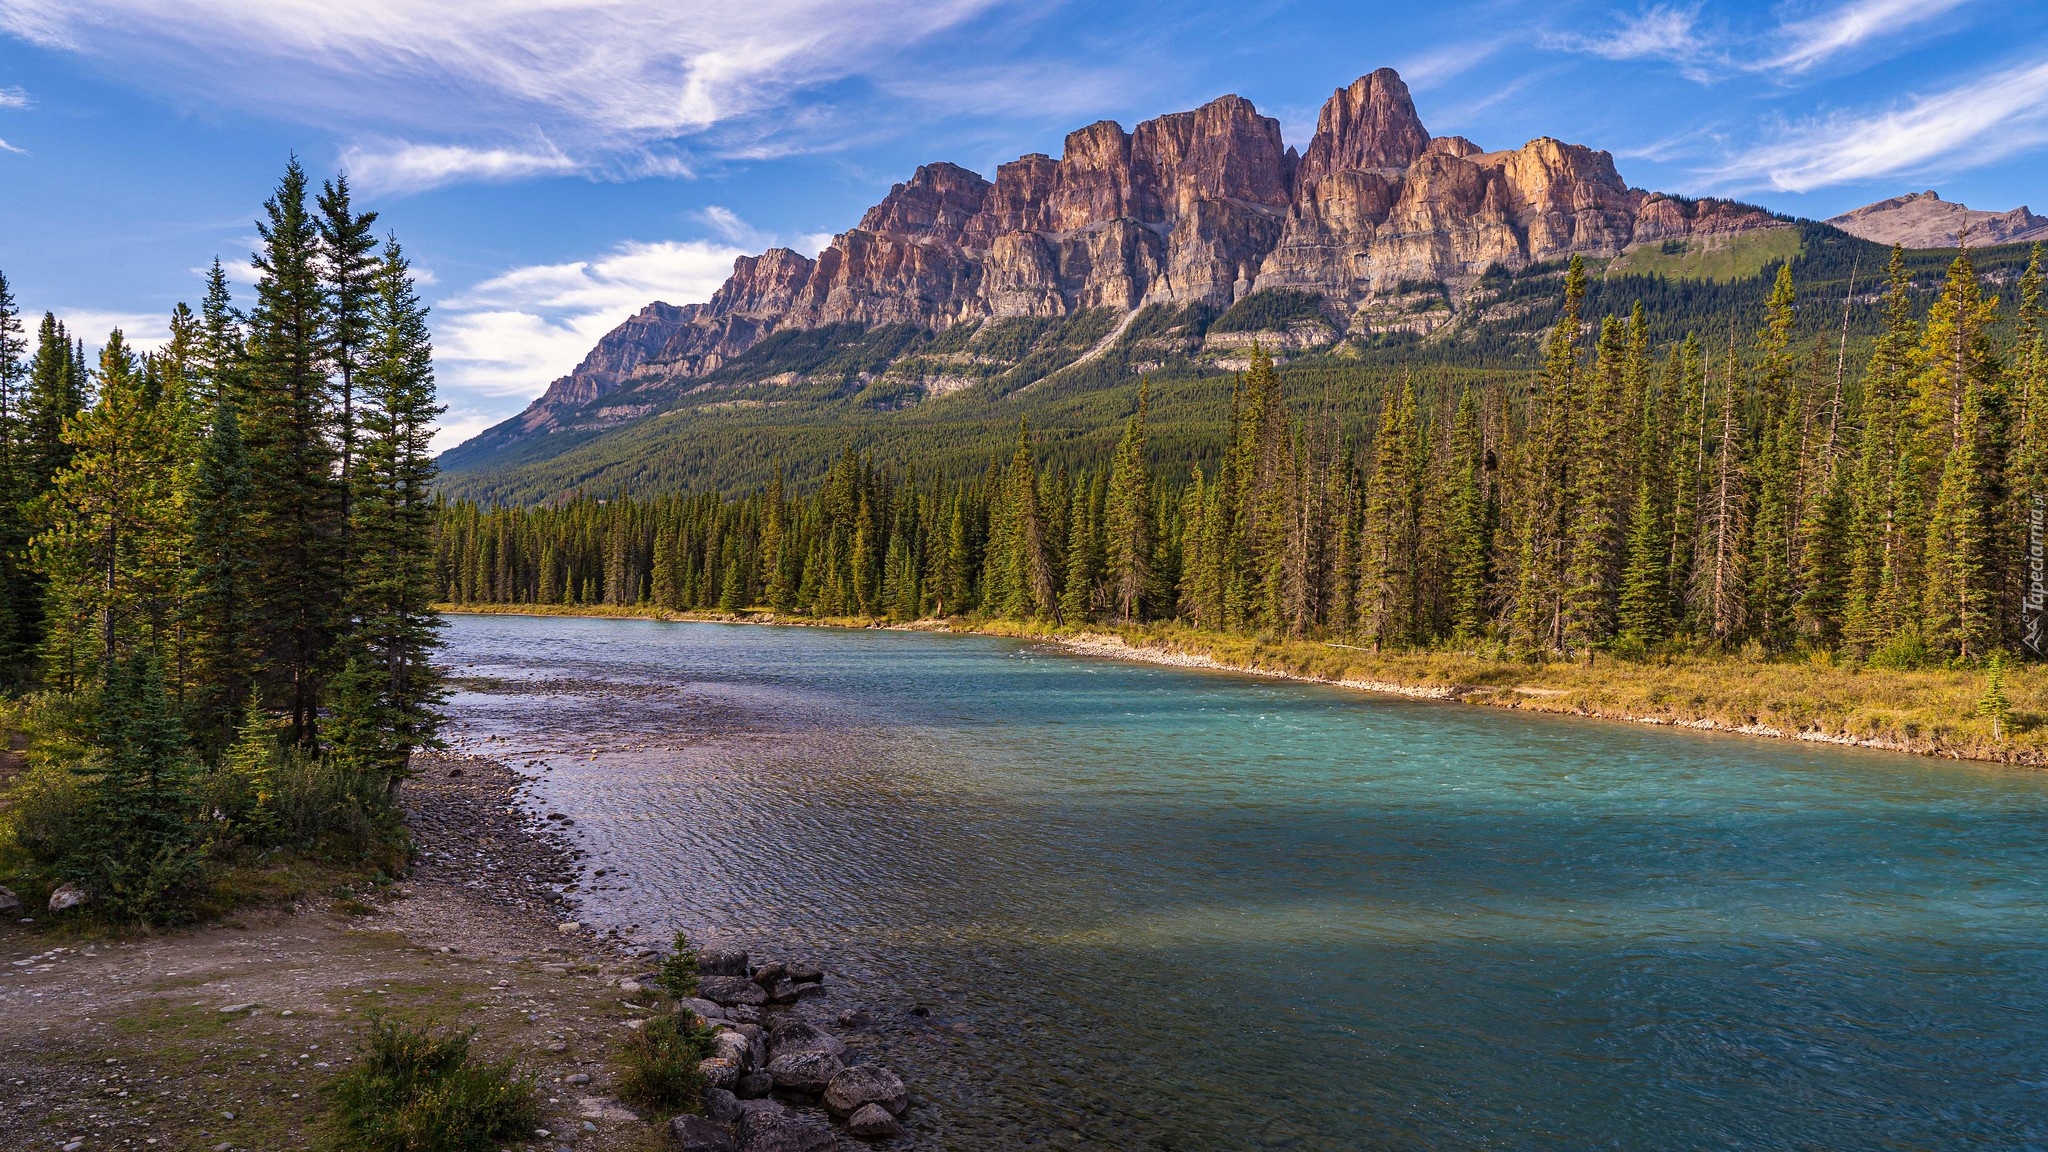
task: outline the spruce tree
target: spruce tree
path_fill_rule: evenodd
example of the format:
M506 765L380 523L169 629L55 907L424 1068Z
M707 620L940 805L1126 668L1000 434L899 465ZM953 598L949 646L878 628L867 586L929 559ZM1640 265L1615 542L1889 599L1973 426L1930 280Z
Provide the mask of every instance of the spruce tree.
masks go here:
M317 200L319 249L326 300L324 341L326 354L334 370L339 448L339 481L347 500L356 452L356 412L357 382L380 293L381 272L372 228L378 213L354 211L346 173L326 182Z
M1476 394L1469 388L1461 393L1452 431L1451 479L1447 578L1450 624L1454 638L1468 643L1480 637L1486 627L1488 563L1492 547L1488 510L1484 490L1484 449Z
M255 305L248 318L247 351L238 407L253 474L262 478L252 503L258 547L267 562L258 570L253 603L261 661L263 698L274 702L290 719L290 739L306 745L314 740L320 688L347 594L342 566L343 508L333 445L337 435L327 371L328 298L322 281L318 227L307 206L307 177L294 157L257 225L264 249L252 257L259 273Z
M1152 577L1151 501L1147 472L1145 421L1149 389L1141 384L1138 410L1129 418L1113 459L1104 515L1105 560L1111 603L1121 623L1130 624L1140 616L1144 595Z

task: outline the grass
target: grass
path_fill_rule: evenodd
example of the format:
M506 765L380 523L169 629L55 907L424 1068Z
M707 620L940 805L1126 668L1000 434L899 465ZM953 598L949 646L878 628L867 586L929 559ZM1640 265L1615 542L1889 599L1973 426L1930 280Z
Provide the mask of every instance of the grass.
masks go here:
M531 1135L542 1117L533 1083L516 1074L509 1064L480 1061L470 1050L471 1034L381 1019L369 1024L356 1061L328 1086L337 1146L347 1152L486 1152L505 1142Z
M1607 266L1610 275L1626 273L1663 276L1672 279L1723 282L1757 276L1772 264L1793 259L1801 250L1802 242L1800 229L1785 227L1754 230L1726 236L1710 236L1678 242L1647 243L1634 246Z
M643 1108L664 1113L701 1110L704 1079L697 1065L710 1054L711 1033L697 1017L676 1011L651 1017L620 1044L617 1086L621 1099Z
M1121 628L1061 628L1024 621L920 621L907 626L1054 640L1104 635L1154 653L1208 659L1227 669L1435 696L1472 704L1862 745L1943 757L2048 767L2048 668L2008 665L2003 686L2012 708L1999 735L1976 706L1986 693L1986 673L1972 668L1882 668L1820 652L1766 659L1733 654L1684 653L1625 660L1602 655L1589 662L1533 662L1474 651L1432 650L1372 652L1321 641L1219 634L1170 623ZM448 606L443 611L684 619L761 620L766 616L701 615L626 608L531 605ZM779 623L877 627L879 620L778 620Z

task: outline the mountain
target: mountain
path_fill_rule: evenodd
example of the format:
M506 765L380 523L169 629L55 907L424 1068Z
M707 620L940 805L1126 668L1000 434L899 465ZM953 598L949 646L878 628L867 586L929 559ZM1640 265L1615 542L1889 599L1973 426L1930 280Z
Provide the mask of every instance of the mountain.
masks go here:
M1975 210L1960 204L1944 201L1932 190L1882 200L1829 219L1828 223L1860 238L1887 245L1899 244L1909 248L1951 248L1963 243L1966 229L1969 246L1976 247L2048 240L2048 219L2035 215L2024 205L2006 212Z
M1434 331L1493 308L1483 277L1535 268L1573 254L1673 262L1715 251L1720 268L1800 249L1790 224L1754 206L1647 192L1627 185L1607 152L1542 137L1510 150L1487 151L1460 136L1431 137L1398 73L1382 68L1333 93L1304 152L1284 145L1278 123L1235 95L1125 128L1105 120L1070 133L1060 159L1032 153L998 167L994 180L949 162L923 165L813 259L783 247L738 260L728 281L705 303L651 304L613 331L525 411L446 455L450 472L477 471L550 451L534 442L559 437L565 445L663 411L685 394L753 385L814 383L825 364L875 406L899 408L970 389L1013 391L1120 350L1125 367L1142 372L1188 356L1227 368L1257 340L1286 352ZM1178 325L1140 322L1184 312Z

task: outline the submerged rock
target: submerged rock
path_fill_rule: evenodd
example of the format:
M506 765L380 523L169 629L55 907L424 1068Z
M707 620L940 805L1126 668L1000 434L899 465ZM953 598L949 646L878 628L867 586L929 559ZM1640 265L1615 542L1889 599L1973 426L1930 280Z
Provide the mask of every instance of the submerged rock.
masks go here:
M874 1064L848 1066L833 1076L829 1082L823 1100L825 1107L836 1116L848 1116L870 1105L879 1105L893 1115L900 1115L908 1106L907 1090L900 1078L884 1067Z
M870 1139L888 1139L904 1135L906 1130L896 1117L879 1105L869 1104L856 1111L847 1121L847 1130L850 1135Z

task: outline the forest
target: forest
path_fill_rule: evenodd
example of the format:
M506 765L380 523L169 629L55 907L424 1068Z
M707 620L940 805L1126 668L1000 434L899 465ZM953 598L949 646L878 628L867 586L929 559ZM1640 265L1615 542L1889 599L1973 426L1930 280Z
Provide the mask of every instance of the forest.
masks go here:
M1291 379L1262 350L1228 385L1227 429L1192 468L1161 468L1149 436L1149 392L1142 388L1110 453L1050 463L1028 424L1015 426L1013 450L965 479L880 463L849 446L816 485L785 482L779 468L757 492L575 498L525 507L450 501L438 518L436 595L455 604L605 605L837 618L1028 620L1064 625L1174 621L1216 633L1326 639L1382 650L1448 648L1537 661L1697 651L1768 657L1805 650L1891 667L1974 666L2039 652L2040 510L2048 489L2048 367L2043 348L2040 246L2033 248L2007 302L1988 288L1969 251L1953 255L1930 304L1917 300L1908 254L1894 248L1870 294L1875 317L1857 321L1853 294L1800 296L1782 263L1741 330L1676 332L1641 304L1588 319L1586 269L1576 258L1554 283L1556 311L1533 372L1437 372L1383 388L1372 410L1348 411L1333 389ZM1870 347L1851 372L1850 329L1868 325Z
M0 278L0 658L6 727L28 738L0 820L0 872L28 898L110 922L177 922L232 903L248 875L294 857L388 875L404 864L405 844L393 800L412 751L436 740L434 464L428 445L438 415L430 334L408 262L396 238L375 235L376 214L356 207L345 177L314 187L294 159L261 212L253 300L238 308L219 259L214 259L199 310L177 305L162 348L141 354L115 329L89 363L83 337L46 312L32 334L4 277Z

